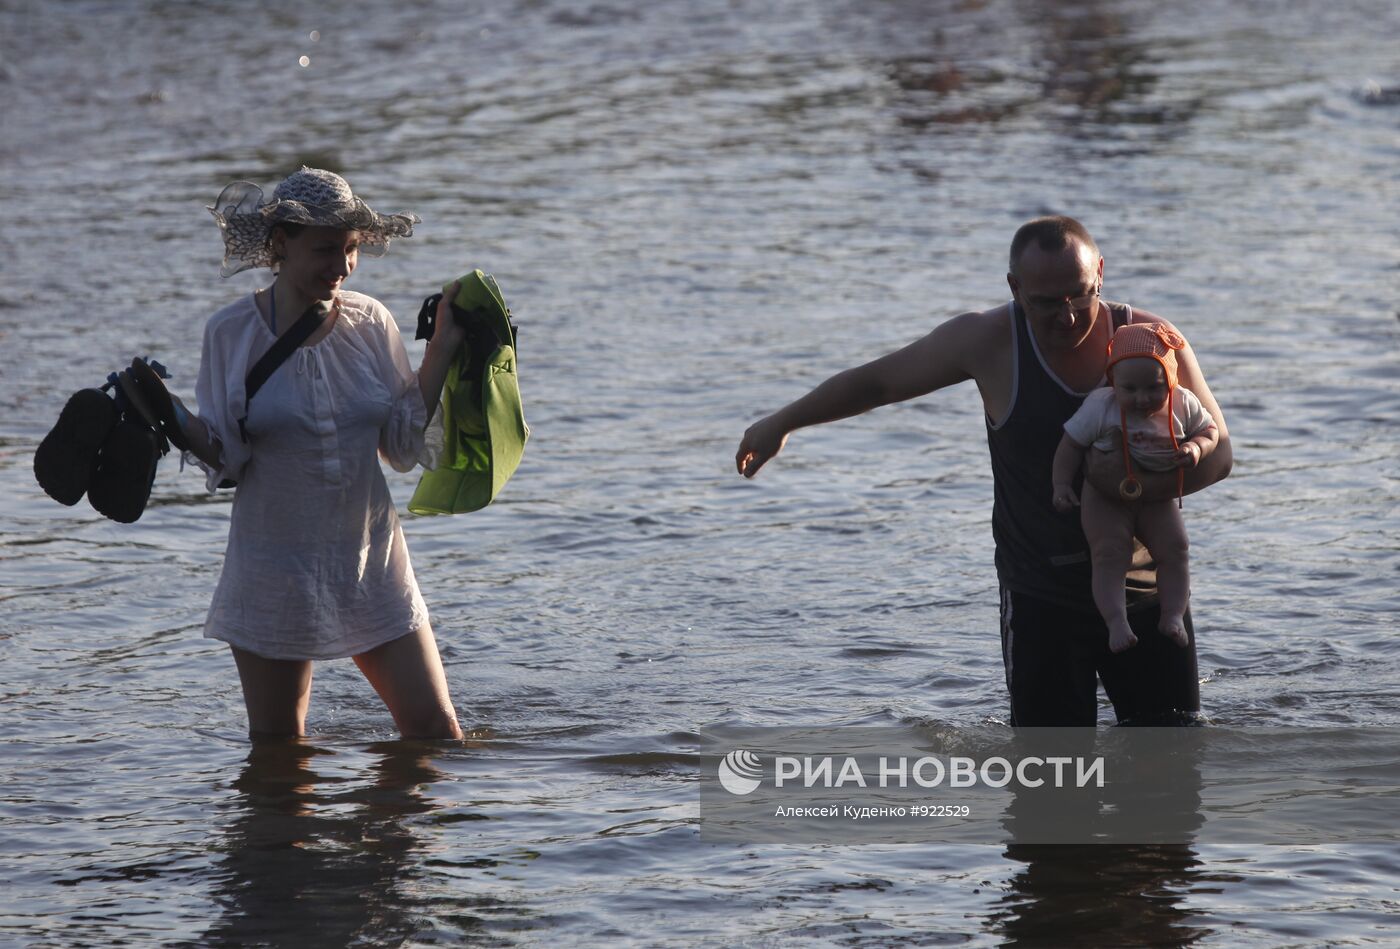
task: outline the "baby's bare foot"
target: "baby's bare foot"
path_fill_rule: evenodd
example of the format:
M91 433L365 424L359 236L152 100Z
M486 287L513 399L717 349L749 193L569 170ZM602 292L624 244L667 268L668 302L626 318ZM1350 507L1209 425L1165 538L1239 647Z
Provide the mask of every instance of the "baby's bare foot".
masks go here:
M1185 629L1183 615L1163 616L1158 625L1159 631L1181 647L1186 647L1188 643L1188 636Z
M1109 643L1111 652L1120 653L1137 644L1138 641L1127 622L1123 620L1118 622L1110 622L1109 627L1110 636Z

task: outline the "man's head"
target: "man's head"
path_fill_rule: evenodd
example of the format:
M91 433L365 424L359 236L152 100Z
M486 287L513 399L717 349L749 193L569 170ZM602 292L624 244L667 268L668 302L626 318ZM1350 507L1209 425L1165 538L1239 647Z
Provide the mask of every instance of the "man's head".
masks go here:
M1007 280L1013 295L1037 329L1037 337L1052 348L1073 349L1082 343L1092 330L1098 313L1098 293L1102 285L1103 260L1093 239L1083 225L1068 216L1035 218L1018 229L1011 244Z
M1075 219L1065 216L1048 216L1034 219L1021 226L1013 237L1009 257L1009 273L1017 276L1020 259L1029 245L1034 245L1044 251L1050 252L1063 251L1072 241L1088 250L1095 259L1100 256L1096 243L1085 227Z

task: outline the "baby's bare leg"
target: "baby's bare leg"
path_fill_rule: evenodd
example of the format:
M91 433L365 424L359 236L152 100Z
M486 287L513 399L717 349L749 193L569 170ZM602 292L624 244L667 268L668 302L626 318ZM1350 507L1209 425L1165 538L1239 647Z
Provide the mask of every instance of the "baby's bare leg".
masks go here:
M1082 524L1090 549L1092 561L1092 590L1094 601L1108 628L1110 649L1114 652L1122 652L1137 642L1127 619L1125 592L1125 575L1130 565L1133 551L1134 512L1132 508L1103 496L1086 480L1081 497Z
M1188 644L1183 618L1189 602L1189 543L1183 519L1175 499L1143 504L1138 514L1139 535L1152 554L1157 566L1157 579L1161 609L1159 630L1182 647Z

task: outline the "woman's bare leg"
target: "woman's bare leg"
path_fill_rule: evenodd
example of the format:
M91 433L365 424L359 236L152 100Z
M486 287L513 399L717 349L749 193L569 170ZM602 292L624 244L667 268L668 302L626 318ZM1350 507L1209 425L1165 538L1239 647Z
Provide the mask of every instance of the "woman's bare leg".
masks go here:
M313 673L311 660L281 660L265 658L235 647L230 647L238 668L249 721L249 734L252 739L296 737L305 735L305 720L309 702Z
M1139 534L1156 561L1160 606L1159 631L1181 646L1186 646L1188 641L1184 623L1184 615L1189 602L1189 541L1181 513L1174 499L1143 504L1138 516Z
M406 738L459 739L463 737L451 702L441 661L431 629L425 624L418 632L401 637L354 658L357 665L387 706L401 734Z
M1130 565L1133 551L1134 510L1118 501L1103 497L1086 480L1081 497L1081 521L1090 550L1092 563L1092 590L1094 601L1108 628L1110 649L1115 653L1124 651L1137 643L1137 639L1129 625L1126 609L1125 576Z

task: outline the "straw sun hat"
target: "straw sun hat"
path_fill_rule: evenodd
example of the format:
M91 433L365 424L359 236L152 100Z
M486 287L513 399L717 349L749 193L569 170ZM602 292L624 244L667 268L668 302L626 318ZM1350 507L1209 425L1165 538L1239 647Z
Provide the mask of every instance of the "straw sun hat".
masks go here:
M383 256L393 238L412 236L413 225L421 220L413 213L379 214L354 194L345 178L330 171L303 167L277 185L270 200L265 199L261 188L249 181L233 181L223 189L210 211L219 227L224 240L225 252L221 273L227 277L247 269L271 267L276 263L269 240L273 226L280 223L335 227L359 232L361 252L374 257Z

